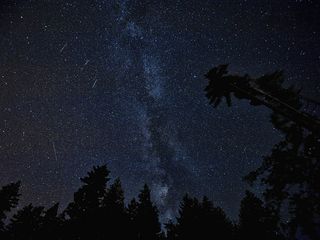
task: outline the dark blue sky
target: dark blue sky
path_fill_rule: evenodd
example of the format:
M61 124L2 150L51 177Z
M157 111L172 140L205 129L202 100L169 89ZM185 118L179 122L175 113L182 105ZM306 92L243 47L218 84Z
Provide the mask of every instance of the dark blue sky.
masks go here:
M206 85L203 75L216 64L229 63L232 73L247 73L256 76L279 69L284 69L288 83L303 87L304 94L319 100L320 50L320 28L318 23L319 1L202 1L198 0L178 1L98 0L92 1L4 0L0 7L0 184L22 179L23 204L30 202L48 205L55 201L61 202L64 207L80 184L79 180L93 165L107 164L113 176L121 178L128 198L134 197L145 181L152 187L153 195L165 217L171 216L185 191L198 196L206 195L218 205L222 206L232 218L236 218L240 200L247 186L241 179L245 174L259 166L262 156L268 154L273 146L281 137L268 121L269 110L262 107L254 108L244 101L235 101L232 109L225 106L215 109L208 105L203 90Z

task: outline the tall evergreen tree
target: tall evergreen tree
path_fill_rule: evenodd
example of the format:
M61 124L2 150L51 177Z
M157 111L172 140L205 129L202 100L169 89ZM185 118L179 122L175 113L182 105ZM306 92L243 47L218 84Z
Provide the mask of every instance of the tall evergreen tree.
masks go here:
M94 167L92 171L88 172L87 176L80 179L83 184L79 189L74 195L74 201L68 205L67 209L65 210L65 214L69 219L67 223L68 234L66 235L66 239L70 238L87 239L98 239L104 235L104 230L102 226L101 217L101 209L103 200L106 194L106 185L109 180L108 175L109 175L109 171L105 165L102 166Z
M196 198L192 198L188 195L185 195L180 206L179 215L177 218L176 233L176 239L185 239L190 236L190 239L197 239L199 236L199 232L198 225L200 218L201 211L201 207L199 202Z
M51 240L55 240L60 239L61 235L63 220L58 214L59 203L58 205L58 203L56 204L50 208L44 211L44 216L42 217L42 221L41 225L40 234L43 240L44 239Z
M214 207L211 201L209 201L207 197L204 197L202 202L195 198L192 198L187 195L185 195L182 202L180 206L179 215L176 220L176 224L171 222L166 225L167 233L167 238L171 240L175 239L179 240L186 239L213 239L217 238L222 239L233 239L234 232L232 223L228 219L222 209L218 207Z
M137 228L137 238L135 239L144 240L152 240L159 239L159 238L161 231L161 226L159 220L158 214L158 210L151 200L150 191L149 187L145 184L138 197L139 197L139 201L137 206L136 215L134 219L136 228Z
M129 231L131 236L135 236L134 239L137 239L138 237L138 225L136 219L138 211L138 203L135 198L133 198L128 205L126 209L126 211L129 223Z
M16 207L18 203L20 194L19 193L19 189L21 184L20 181L19 182L13 183L7 185L2 187L0 190L0 235L1 237L1 233L4 229L4 221L7 217L6 214Z
M173 240L178 239L178 235L177 224L176 224L171 220L167 223L165 223L166 235L166 239L169 240Z
M108 175L109 175L109 171L105 165L102 166L94 167L92 171L88 172L87 176L80 179L83 184L80 188L74 195L74 201L67 206L66 212L70 218L78 218L87 212L100 207L103 199L106 193L106 185L109 180Z
M127 213L129 217L130 220L132 221L136 218L138 210L138 203L135 198L133 198L128 205L127 209Z
M234 227L232 223L228 218L222 208L218 207L215 207L211 201L206 197L204 197L201 204L201 208L200 223L199 221L201 235L207 239L209 238L206 236L212 236L212 238L218 236L223 236L224 239L233 239L234 231Z
M102 203L102 210L101 208L102 213L101 218L102 218L103 226L105 229L104 235L106 238L123 239L127 239L130 237L129 232L129 218L127 214L125 209L124 198L124 193L122 187L121 182L119 178L117 178L107 191Z
M124 192L122 188L121 182L119 178L117 178L112 185L111 185L106 194L103 201L103 206L107 208L117 210L121 212L125 211L124 210Z
M264 206L263 202L252 193L246 190L246 194L241 203L239 217L239 234L241 239L256 240L254 239L269 240L282 239L278 225L279 220L276 212L271 210Z
M40 230L42 223L44 211L44 207L35 207L31 205L33 204L29 204L17 212L12 218L7 228L8 230L9 239L16 240L36 240L41 239Z

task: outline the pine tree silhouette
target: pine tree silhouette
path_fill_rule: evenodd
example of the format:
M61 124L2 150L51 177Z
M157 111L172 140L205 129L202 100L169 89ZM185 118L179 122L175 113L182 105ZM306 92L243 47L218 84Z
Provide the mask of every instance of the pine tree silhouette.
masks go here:
M105 237L111 237L114 239L128 239L129 235L129 218L127 214L125 209L124 198L124 193L122 188L120 179L118 177L107 191L105 196L102 202L102 207L101 211L102 211L103 226L106 230L104 236Z
M5 230L4 222L7 218L7 213L9 213L12 209L16 207L18 203L20 194L19 195L19 190L21 183L19 182L15 182L17 183L12 183L2 187L0 190L0 239L3 239L8 238L7 233Z
M19 190L21 183L19 182L15 182L17 183L12 183L8 185L4 186L0 189L0 235L3 230L4 225L3 221L7 218L6 214L16 207L18 203L20 194L19 195Z
M279 219L276 211L271 210L259 199L248 191L242 202L239 217L240 221L239 226L234 226L221 208L217 207L206 197L200 201L185 194L180 206L179 215L176 220L165 224L166 234L161 230L158 214L158 210L151 200L149 187L145 184L138 197L138 202L134 199L125 207L123 190L119 178L107 189L108 176L109 172L105 166L93 168L82 180L83 184L75 194L74 200L60 216L58 213L59 203L46 210L42 207L35 207L31 204L18 211L11 219L8 225L2 227L1 239L15 240L66 239L85 239L95 240L112 239L166 240L198 239L205 240L217 239L236 240L245 239L280 240L284 239L280 233L278 226ZM0 192L2 214L3 218L18 202L18 191L20 182L3 187ZM305 212L295 213L301 217L311 212ZM303 207L308 208L302 204L300 211ZM303 200L301 204L307 203Z
M199 231L198 226L200 215L201 210L200 205L197 199L196 198L192 198L187 195L185 195L182 201L179 212L179 216L177 219L177 225L176 227L177 231L176 236L177 234L177 239L184 239L188 237L190 237L190 239L195 239L200 236L199 235Z
M131 236L136 236L131 238L136 239L138 238L138 233L139 233L138 229L138 225L136 219L138 212L138 203L135 198L133 198L128 205L126 209L128 219L129 223L129 232Z
M212 202L206 197L204 197L201 204L201 214L200 227L203 237L210 236L214 237L215 236L222 236L226 239L233 239L234 235L234 227L232 223L227 217L225 213L222 208L218 207L214 207Z
M165 223L166 235L166 239L169 240L173 240L178 239L179 235L178 236L177 224L176 224L171 220L167 223Z
M258 198L252 193L246 190L246 194L241 203L239 217L239 234L241 239L256 240L254 239L269 240L282 239L282 236L278 227L278 223L279 219L275 212L265 207L262 201Z
M13 216L9 225L8 226L9 239L16 240L34 240L41 239L40 232L41 225L44 212L44 208L42 207L33 207L31 203L20 210Z
M176 220L176 225L172 222L166 224L167 234L167 238L171 240L172 239L182 240L183 239L213 239L217 238L222 239L226 239L230 240L234 238L234 229L233 225L227 217L222 209L218 207L214 207L211 201L209 201L207 197L204 197L202 202L195 198L192 198L187 195L185 195L182 202L180 206L179 215Z
M45 211L44 210L44 215L42 218L40 233L41 239L54 240L60 239L62 234L62 229L63 219L58 215L58 211L59 205L58 203L53 206Z
M98 239L104 236L104 229L102 221L102 215L101 208L103 200L106 194L106 185L109 180L108 175L109 175L109 171L105 165L102 166L94 167L92 171L88 172L87 176L80 179L83 184L79 189L74 195L74 201L70 203L65 211L65 216L66 214L68 218L67 227L66 226L67 232L66 238L87 239Z
M144 240L152 240L159 239L159 238L161 231L161 226L159 222L158 214L158 210L156 206L152 203L150 194L150 190L148 186L145 184L138 197L139 197L139 201L137 205L136 214L133 221L137 231L137 235L135 239Z
M74 202L70 203L66 210L66 212L72 220L80 217L88 211L95 209L100 207L102 200L106 193L106 186L108 179L109 172L104 164L103 166L94 167L92 171L88 172L88 176L81 178L81 182L84 184L74 195Z
M124 193L122 187L121 182L119 178L118 177L110 187L107 192L105 197L103 201L103 206L107 208L117 210L120 212L124 212Z

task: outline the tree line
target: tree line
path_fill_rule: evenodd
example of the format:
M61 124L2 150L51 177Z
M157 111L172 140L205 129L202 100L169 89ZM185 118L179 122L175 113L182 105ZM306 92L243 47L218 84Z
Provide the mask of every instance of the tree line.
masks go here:
M47 209L42 206L35 206L30 204L16 211L11 218L7 219L8 215L17 207L20 196L19 190L21 182L12 183L2 187L0 191L0 239L29 240L52 239L92 239L126 239L147 240L214 239L263 239L267 240L284 239L278 226L278 217L265 206L263 202L252 193L247 191L241 203L239 218L239 223L234 223L228 218L222 208L216 206L206 197L199 199L192 197L187 194L183 197L176 219L162 225L159 220L159 212L151 198L149 186L144 185L137 198L132 199L129 203L125 205L124 192L121 185L120 179L116 179L110 184L109 169L105 165L93 167L81 181L82 185L74 194L73 200L63 211L59 211L59 203Z

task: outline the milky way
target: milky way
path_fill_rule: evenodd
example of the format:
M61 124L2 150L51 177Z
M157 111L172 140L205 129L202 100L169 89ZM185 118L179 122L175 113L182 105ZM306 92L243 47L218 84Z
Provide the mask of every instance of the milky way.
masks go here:
M317 99L319 94L320 30L316 20L320 7L316 1L151 1L126 0L66 1L24 1L4 0L0 8L0 94L0 184L22 179L22 204L31 203L48 205L60 201L63 208L72 198L72 193L79 187L80 179L93 165L107 164L112 173L112 177L120 176L128 198L135 197L145 181L151 186L153 197L159 207L164 218L172 218L183 194L188 192L196 196L206 195L235 219L243 193L249 187L242 181L242 177L261 163L261 159L281 137L268 121L269 111L262 107L254 108L244 101L235 101L232 108L222 107L215 109L208 105L203 90L206 84L203 75L216 64L230 63L231 72L256 76L278 69L284 69L288 84L295 84L302 88L305 94ZM253 190L259 193L260 189L257 185Z

